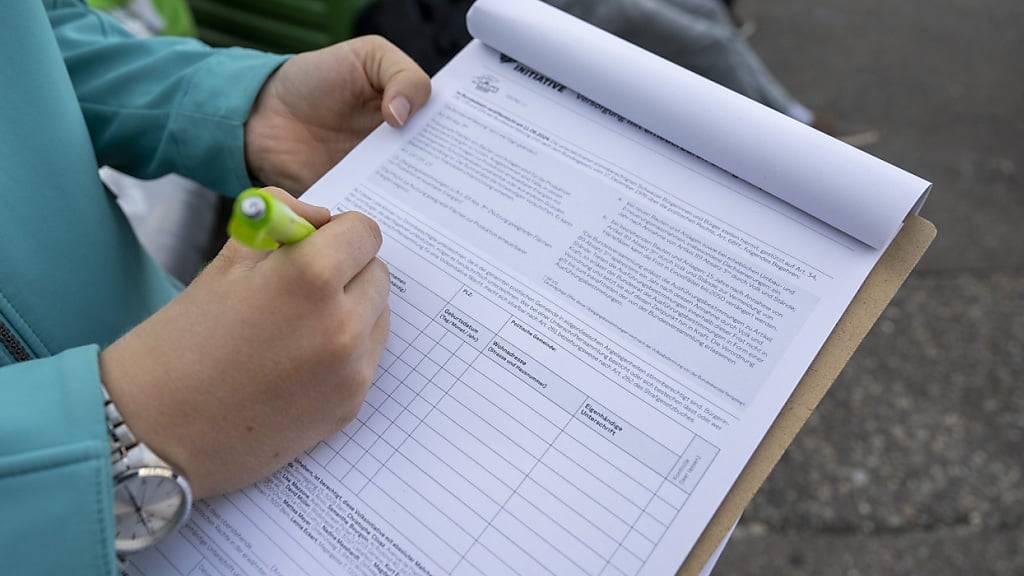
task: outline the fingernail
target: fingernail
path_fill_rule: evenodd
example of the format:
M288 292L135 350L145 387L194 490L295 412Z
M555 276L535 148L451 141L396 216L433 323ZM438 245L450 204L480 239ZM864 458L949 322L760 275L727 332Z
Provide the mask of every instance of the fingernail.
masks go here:
M396 96L387 106L400 125L404 125L409 116L411 110L411 106L408 100L403 96Z

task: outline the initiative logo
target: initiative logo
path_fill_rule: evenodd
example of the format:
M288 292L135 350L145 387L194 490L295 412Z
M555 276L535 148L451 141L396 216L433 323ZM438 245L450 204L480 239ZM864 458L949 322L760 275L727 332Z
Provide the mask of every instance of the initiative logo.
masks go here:
M489 94L496 93L499 91L499 78L489 74L483 74L477 76L473 79L473 83L478 91Z

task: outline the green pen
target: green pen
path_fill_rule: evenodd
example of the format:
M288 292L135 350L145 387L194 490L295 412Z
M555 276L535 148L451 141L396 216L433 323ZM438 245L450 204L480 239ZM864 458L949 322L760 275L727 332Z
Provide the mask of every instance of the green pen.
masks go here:
M245 245L258 250L274 250L282 244L293 244L302 240L315 231L315 227L293 211L283 202L264 190L257 188L250 188L243 191L236 199L228 225L228 235Z

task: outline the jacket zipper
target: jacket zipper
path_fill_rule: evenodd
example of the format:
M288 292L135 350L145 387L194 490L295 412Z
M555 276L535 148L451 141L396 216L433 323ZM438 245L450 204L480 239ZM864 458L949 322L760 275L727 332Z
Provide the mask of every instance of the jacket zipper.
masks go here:
M31 356L24 346L21 343L14 333L5 322L0 321L0 343L15 362L20 362L30 360Z

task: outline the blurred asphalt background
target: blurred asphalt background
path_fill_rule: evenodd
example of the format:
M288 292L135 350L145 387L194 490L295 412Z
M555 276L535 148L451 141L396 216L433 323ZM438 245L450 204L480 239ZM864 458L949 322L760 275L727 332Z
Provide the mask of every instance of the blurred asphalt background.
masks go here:
M715 575L1024 575L1024 187L1024 3L1019 0L748 0L739 4L740 12L758 23L753 45L794 94L816 109L828 110L845 122L881 130L882 140L867 150L935 183L924 214L938 226L939 237L749 507L715 571Z

